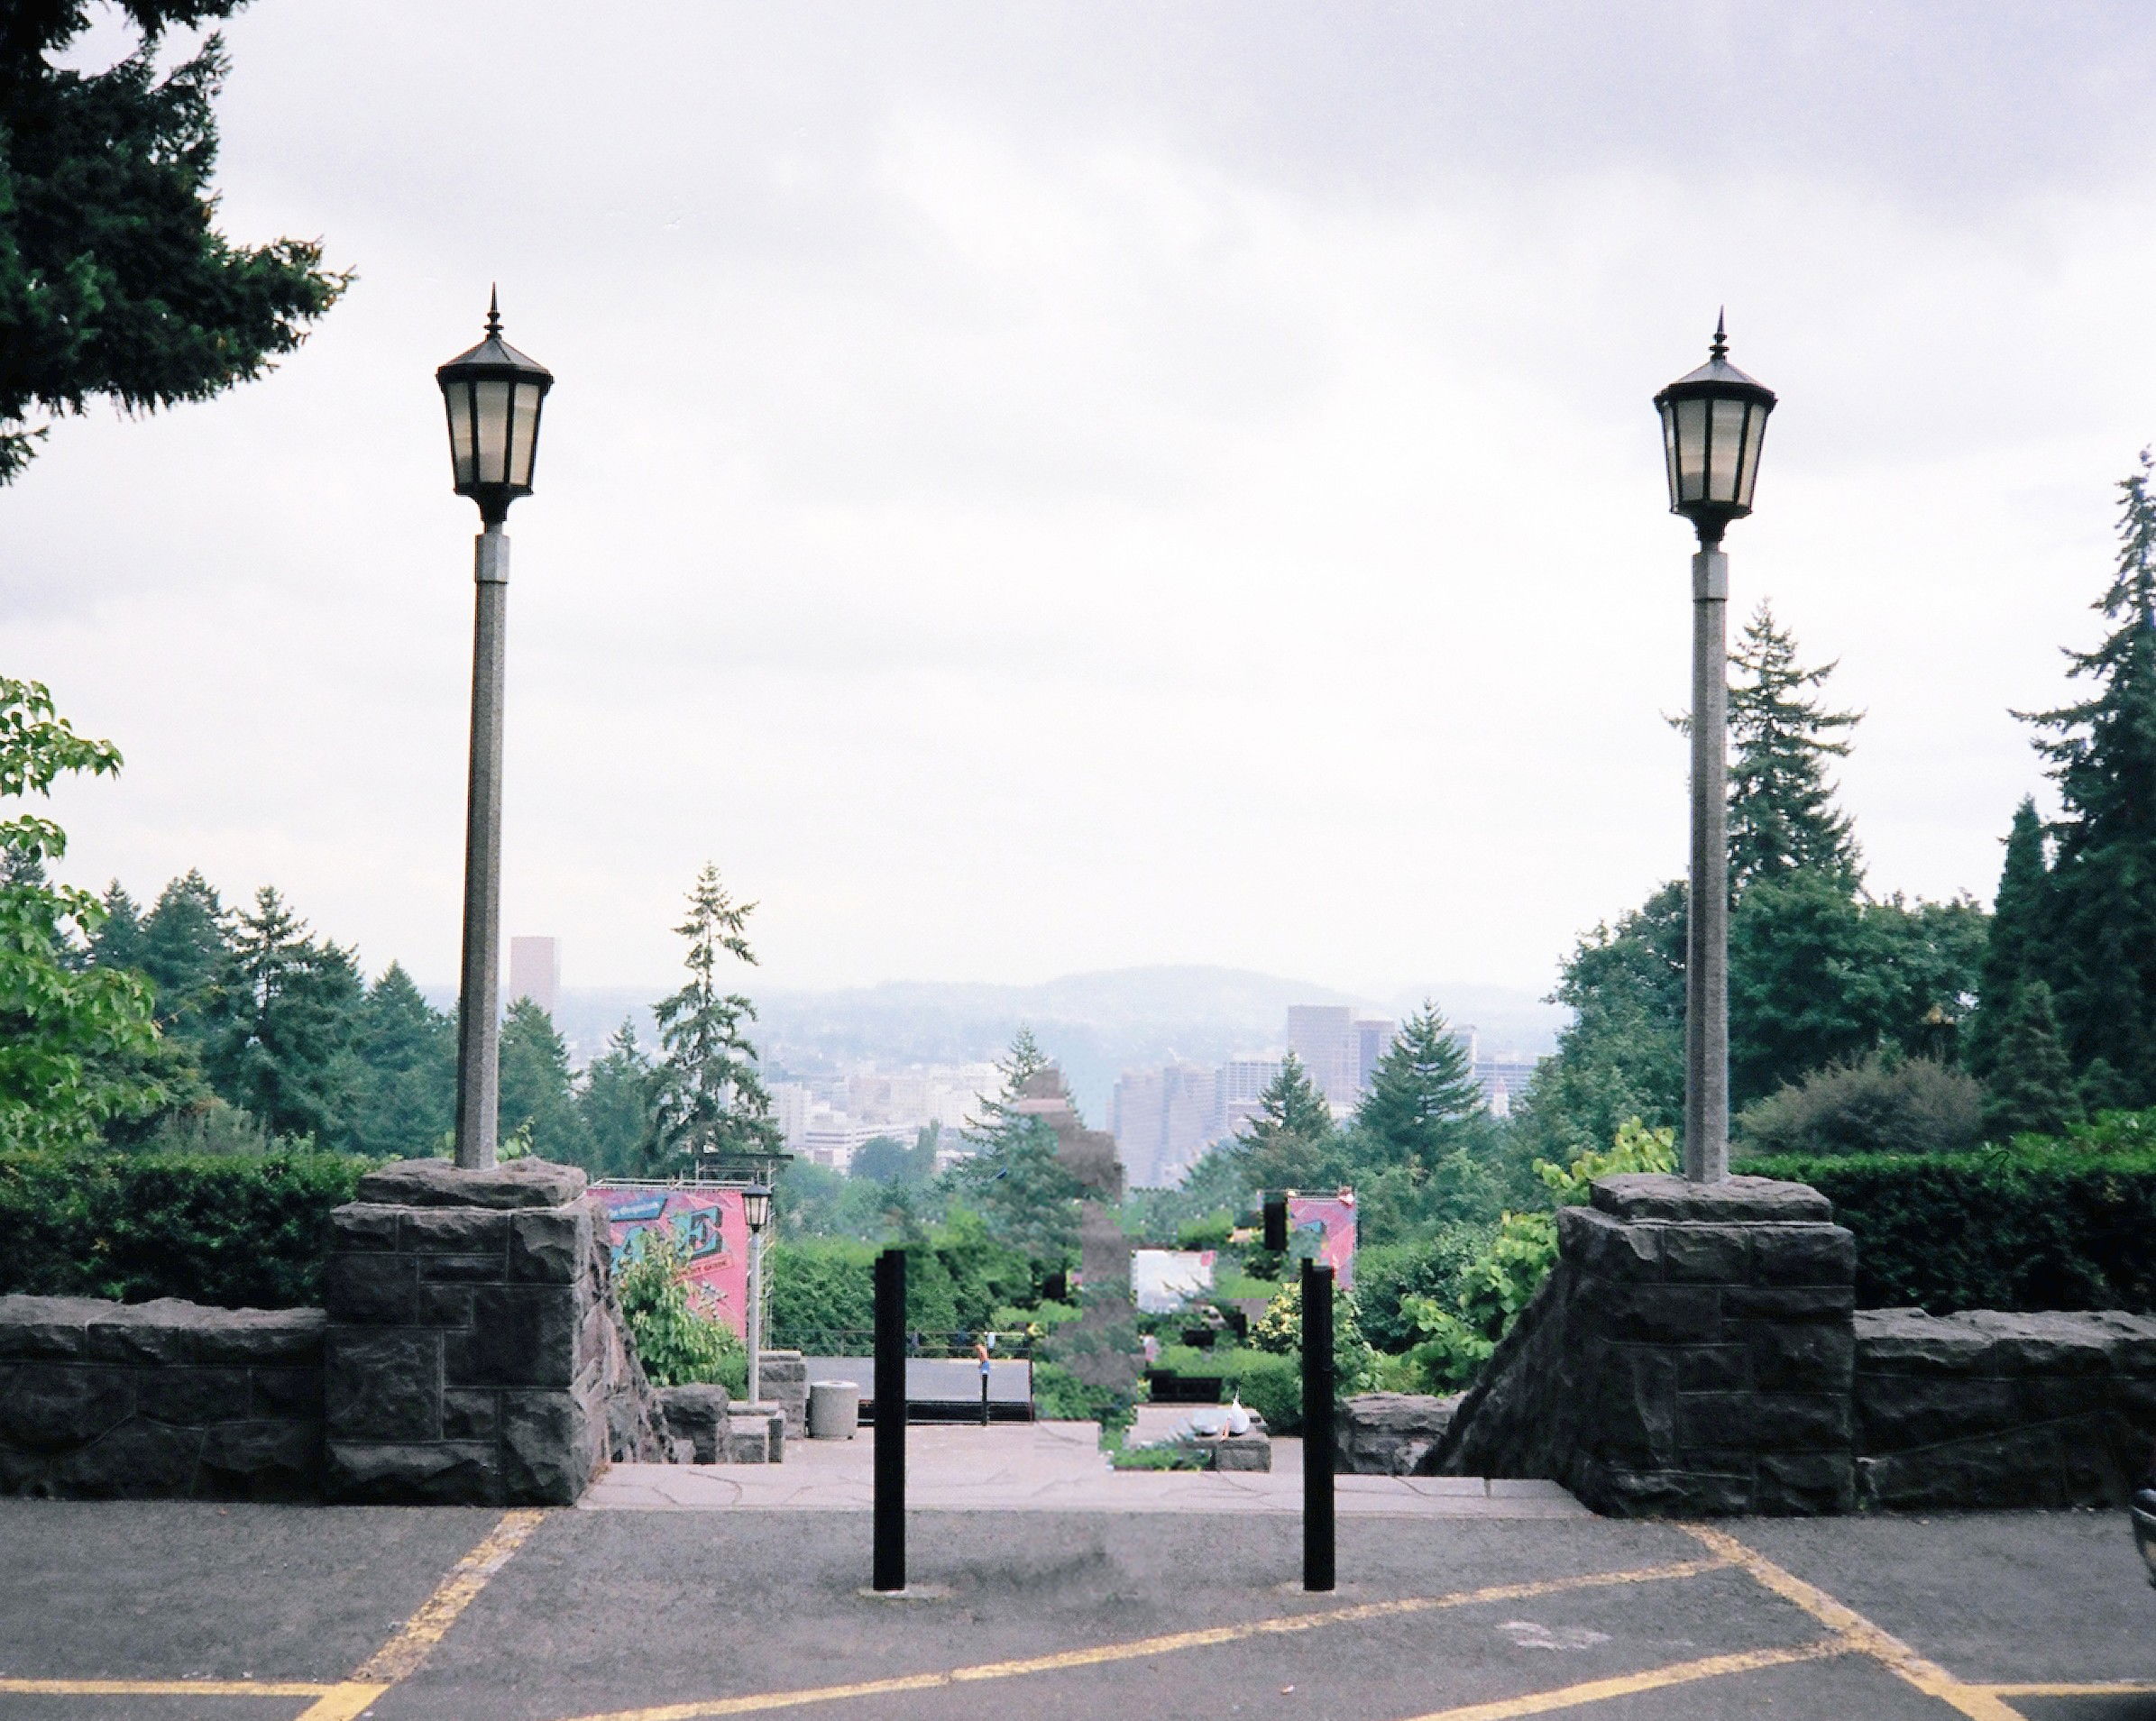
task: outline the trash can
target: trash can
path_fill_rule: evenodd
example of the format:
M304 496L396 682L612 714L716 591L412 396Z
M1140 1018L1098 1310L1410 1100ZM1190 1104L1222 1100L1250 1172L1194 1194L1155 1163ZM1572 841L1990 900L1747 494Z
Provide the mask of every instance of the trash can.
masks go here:
M809 1438L812 1441L826 1441L855 1438L858 1425L860 1389L856 1382L842 1380L811 1382L807 1416Z

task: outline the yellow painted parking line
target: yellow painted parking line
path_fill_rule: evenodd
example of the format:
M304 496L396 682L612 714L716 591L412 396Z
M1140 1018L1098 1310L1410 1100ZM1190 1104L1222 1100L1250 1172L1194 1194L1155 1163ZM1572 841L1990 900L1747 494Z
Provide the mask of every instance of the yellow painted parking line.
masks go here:
M345 1681L322 1690L319 1699L302 1713L297 1721L353 1721L383 1694L417 1671L464 1611L543 1522L546 1514L532 1508L507 1511L491 1533L460 1560L413 1616Z
M1696 1524L1679 1526L1774 1593L1793 1603L1836 1634L1850 1648L1876 1659L1914 1689L1946 1703L1973 1721L2024 1721L1989 1688L1965 1683L1814 1585L1803 1580L1725 1533Z
M412 1674L451 1628L460 1616L545 1519L543 1511L528 1509L507 1512L492 1532L461 1560L428 1598L390 1640L351 1676L353 1681L394 1684Z
M1015 1660L839 1685L798 1689L615 1711L579 1717L575 1721L688 1721L790 1708L859 1698L939 1689L1101 1665L1353 1623L1626 1584L1681 1579L1726 1567L1732 1562L1720 1556L1618 1571L1494 1586L1436 1597L1409 1597L1266 1618Z
M312 1682L204 1680L159 1680L102 1679L75 1680L0 1678L0 1693L74 1696L205 1696L268 1698L275 1697L301 1698L324 1696L339 1688Z
M1546 1714L1681 1684L1821 1659L1851 1652L1852 1646L1838 1637L1803 1645L1736 1652L1696 1660L1512 1698L1433 1711L1412 1721L1511 1721L1515 1717Z
M2038 1698L2156 1694L2156 1682L2138 1681L2102 1681L2067 1683L1988 1683L1973 1687L1997 1698L2034 1697Z

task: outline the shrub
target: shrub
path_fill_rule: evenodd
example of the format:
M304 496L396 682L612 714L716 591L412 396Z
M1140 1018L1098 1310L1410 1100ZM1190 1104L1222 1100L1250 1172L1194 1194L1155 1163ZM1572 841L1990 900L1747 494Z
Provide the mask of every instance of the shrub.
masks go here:
M842 1239L803 1239L774 1244L769 1250L769 1325L772 1345L824 1354L849 1354L867 1348L874 1324L874 1262L880 1250L875 1245ZM974 1332L1012 1325L997 1315L1032 1303L1036 1291L1031 1259L987 1238L977 1222L958 1224L908 1251L907 1326L946 1343Z
M1494 1234L1492 1227L1454 1224L1418 1241L1375 1246L1357 1250L1355 1291L1363 1333L1380 1351L1400 1352L1417 1341L1417 1326L1402 1307L1404 1298L1421 1295L1448 1305L1457 1298L1463 1273L1475 1258L1488 1247Z
M1133 1419L1133 1400L1130 1393L1087 1385L1064 1364L1049 1360L1036 1360L1032 1373L1033 1399L1037 1415L1045 1420L1096 1422L1101 1425L1103 1445L1112 1449L1119 1443L1121 1432ZM1141 1381L1136 1396L1142 1398L1145 1388Z
M1335 1292L1333 1349L1335 1390L1340 1396L1362 1390L1374 1368L1374 1353L1362 1332L1353 1292ZM1298 1276L1283 1285L1251 1332L1251 1344L1258 1350L1299 1359L1302 1344L1301 1283Z
M1177 1229L1174 1248L1185 1250L1217 1250L1226 1245L1234 1227L1234 1216L1225 1210L1213 1214L1186 1222Z
M353 1199L358 1179L375 1162L354 1156L304 1149L260 1153L173 1154L138 1150L0 1156L0 1291L50 1295L82 1295L136 1302L169 1296L219 1306L281 1308L319 1305L332 1209Z
M617 1295L647 1379L656 1387L719 1383L737 1400L747 1395L748 1360L745 1343L725 1322L704 1315L693 1305L686 1263L672 1238L647 1231L644 1247L623 1267L615 1282Z
M1858 1306L1922 1306L1934 1314L1981 1308L2008 1311L2115 1309L2156 1313L2156 1148L2088 1149L2078 1142L2023 1137L2013 1147L1953 1155L1790 1156L1747 1162L1746 1172L1810 1184L1833 1201L1837 1219L1857 1236Z
M1225 1390L1264 1418L1269 1433L1280 1434L1299 1433L1302 1424L1299 1360L1296 1357L1248 1350L1237 1350L1229 1353Z
M1926 1058L1894 1058L1876 1053L1860 1060L1831 1064L1747 1107L1736 1121L1742 1148L1746 1154L1937 1153L1972 1150L1983 1140L1983 1095L1979 1083L1964 1072Z

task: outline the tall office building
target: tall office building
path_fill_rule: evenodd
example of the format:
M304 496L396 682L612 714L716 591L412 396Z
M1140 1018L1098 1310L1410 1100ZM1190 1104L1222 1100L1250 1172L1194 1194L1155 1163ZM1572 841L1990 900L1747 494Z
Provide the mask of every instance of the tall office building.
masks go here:
M1212 1140L1218 1112L1219 1072L1206 1066L1179 1062L1164 1066L1125 1069L1116 1085L1112 1103L1111 1126L1131 1184L1136 1187L1170 1187Z
M1358 1090L1368 1091L1378 1064L1390 1048L1398 1033L1398 1022L1388 1019L1362 1018L1353 1023L1358 1061Z
M552 1017L559 1003L560 973L557 940L552 937L519 937L510 938L509 989L509 1002L528 997Z
M1360 1090L1360 1053L1353 1030L1353 1012L1347 1006L1289 1006L1287 1012L1287 1043L1321 1094L1332 1103L1352 1104Z

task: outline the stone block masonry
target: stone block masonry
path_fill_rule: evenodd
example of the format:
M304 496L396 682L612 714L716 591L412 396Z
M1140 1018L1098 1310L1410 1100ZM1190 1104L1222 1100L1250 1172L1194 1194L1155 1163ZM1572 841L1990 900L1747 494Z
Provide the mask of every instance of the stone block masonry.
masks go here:
M327 1321L323 1356L326 1497L343 1502L571 1505L608 1459L661 1456L647 1388L611 1295L604 1214L587 1198L583 1171L528 1158L475 1172L432 1159L388 1166L362 1178L355 1202L336 1210L325 1286Z
M1916 1308L1860 1312L1854 1317L1859 1491L1867 1506L1904 1509L2123 1505L2156 1443L2156 1318L2112 1312L2025 1314L1977 1312L1934 1318Z
M223 1310L170 1299L129 1306L96 1299L0 1295L0 1493L74 1498L180 1498L284 1501L314 1498L322 1472L324 1316L320 1311Z
M1823 1197L1807 1186L1743 1176L1697 1185L1673 1176L1638 1174L1599 1180L1591 1204L1558 1214L1559 1259L1538 1295L1505 1338L1438 1442L1435 1468L1445 1473L1558 1479L1597 1511L1620 1515L1829 1513L1851 1509L1857 1502L1853 1405L1855 1242Z

